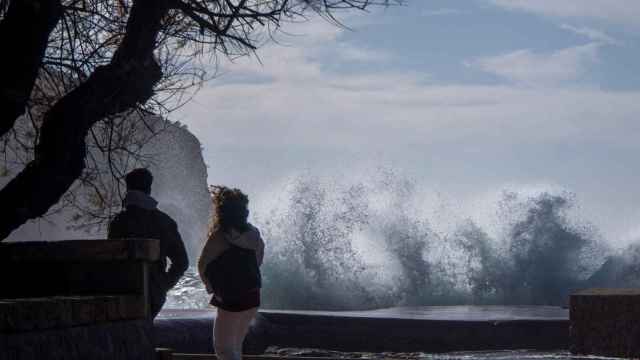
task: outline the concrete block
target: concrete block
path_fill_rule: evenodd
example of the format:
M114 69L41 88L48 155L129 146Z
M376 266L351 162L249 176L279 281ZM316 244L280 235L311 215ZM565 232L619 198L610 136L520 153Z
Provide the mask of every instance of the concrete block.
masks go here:
M640 289L589 289L570 295L570 349L572 353L577 354L619 357L640 357Z

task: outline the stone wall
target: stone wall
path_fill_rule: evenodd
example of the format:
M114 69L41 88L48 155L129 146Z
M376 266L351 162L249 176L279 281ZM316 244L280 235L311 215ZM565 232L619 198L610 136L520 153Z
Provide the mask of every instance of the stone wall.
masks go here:
M0 360L71 359L132 359L149 360L154 358L153 328L149 313L147 283L148 264L159 257L158 240L136 239L123 240L97 240L0 244L0 311Z
M590 289L573 294L570 299L570 317L571 329L570 333L571 345L571 352L575 354L593 355L617 357L631 357L636 358L640 357L640 289Z
M131 320L130 321L104 322L75 327L51 329L23 332L0 333L0 360L40 360L53 359L76 360L112 360L116 359L149 360L155 359L154 348L150 320Z
M437 352L521 349L552 350L565 349L568 341L567 320L452 320L384 318L310 315L265 310L261 312L265 329L263 337L267 344L282 347L319 348L339 351L356 352Z

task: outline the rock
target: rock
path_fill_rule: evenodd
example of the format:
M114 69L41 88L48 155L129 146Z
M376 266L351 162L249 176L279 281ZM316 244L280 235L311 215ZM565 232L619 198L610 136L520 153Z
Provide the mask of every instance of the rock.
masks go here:
M185 243L189 257L190 262L194 263L205 241L211 216L212 206L210 195L208 191L207 168L202 155L202 147L200 141L186 127L179 124L169 122L165 129L149 143L145 146L144 150L153 160L150 169L154 176L154 183L152 189L152 194L159 202L159 208L173 218L178 224L178 228Z
M175 219L189 254L189 259L193 264L206 237L211 216L211 203L207 180L207 167L204 161L200 142L185 126L162 119L156 116L150 116L144 119L146 124L138 123L136 131L147 132L152 128L157 134L142 134L138 136L152 138L142 149L143 155L149 162L149 167L154 177L154 183L152 187L152 194L159 202L159 208ZM61 212L48 216L46 221L34 221L25 224L11 234L7 240L14 242L45 240L49 241L67 239L106 238L106 225L90 233L81 229L74 229L69 225L80 225L70 222L75 212L64 208ZM0 177L0 188L10 180L12 176ZM12 169L12 175L21 169ZM109 171L105 162L105 172ZM113 211L117 212L120 204ZM81 204L83 208L87 204Z
M582 285L583 288L597 288L601 287L612 288L635 288L640 287L640 245L636 244L628 247L620 254L608 257L601 267L588 278Z

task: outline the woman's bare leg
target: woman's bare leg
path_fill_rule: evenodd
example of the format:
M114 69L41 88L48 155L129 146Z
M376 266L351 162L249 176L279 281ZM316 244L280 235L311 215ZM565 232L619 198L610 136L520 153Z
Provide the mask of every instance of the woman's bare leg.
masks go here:
M258 307L237 313L238 314L236 330L235 338L236 344L236 349L242 354L243 343L246 336L250 327L251 322L254 318L258 310Z
M218 308L217 315L214 325L214 346L216 354L221 360L241 360L241 354L237 346L236 335L238 331L238 322L236 313L223 310Z

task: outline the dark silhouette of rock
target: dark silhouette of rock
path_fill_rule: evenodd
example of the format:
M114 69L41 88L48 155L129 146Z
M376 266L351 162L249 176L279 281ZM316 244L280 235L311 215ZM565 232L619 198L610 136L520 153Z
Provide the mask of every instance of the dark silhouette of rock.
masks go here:
M152 193L159 202L159 208L172 217L178 224L178 228L187 248L190 262L194 262L205 240L211 215L211 202L208 190L207 175L207 167L203 159L201 143L186 127L177 123L173 123L161 132L145 146L145 152L152 156L153 163L150 169L154 175L154 182Z
M607 288L640 288L640 244L635 244L628 247L620 254L608 257L599 269L595 272L582 284L582 288L594 288L598 287Z
M185 127L176 123L168 122L158 117L150 117L145 121L159 132L143 147L143 152L151 161L150 169L154 176L152 194L159 202L159 208L172 217L178 224L178 228L187 248L189 258L192 263L197 255L206 236L211 210L211 202L207 187L207 167L204 162L200 141ZM49 217L44 221L33 221L24 225L10 235L8 241L56 240L78 238L106 238L106 227L96 232L88 233L84 230L69 228L72 211L68 210ZM149 131L146 127L141 125L137 131ZM0 186L4 185L6 178L0 178Z

